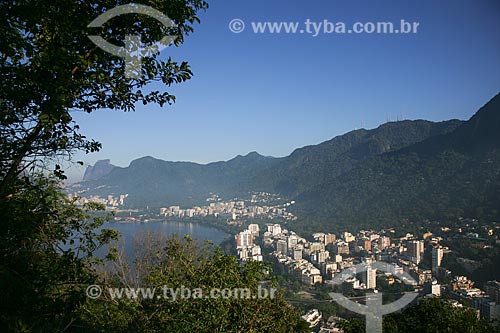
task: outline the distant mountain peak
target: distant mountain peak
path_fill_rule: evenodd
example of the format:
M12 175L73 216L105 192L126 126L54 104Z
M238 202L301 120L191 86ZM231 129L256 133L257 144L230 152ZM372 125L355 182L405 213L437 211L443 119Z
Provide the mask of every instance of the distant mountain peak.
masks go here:
M149 156L144 156L136 159L130 162L129 166L131 167L141 165L147 165L156 162L164 162L166 161L147 155Z
M251 151L253 152L249 152L246 156L247 157L260 157L264 156L255 151Z
M149 155L145 156L139 158L133 161L152 161L161 160L159 159L158 159Z
M465 123L461 127L457 129L455 136L459 139L461 145L468 146L472 148L483 148L498 147L500 144L500 92L487 103Z
M247 160L254 160L258 159L267 158L255 151L253 151L246 154L247 155L242 155L240 154L229 160L228 162L232 161Z
M96 180L110 173L115 167L115 166L110 163L112 161L109 159L103 159L105 160L100 160L95 163L94 166L89 165L86 169L84 174L83 181L89 181Z

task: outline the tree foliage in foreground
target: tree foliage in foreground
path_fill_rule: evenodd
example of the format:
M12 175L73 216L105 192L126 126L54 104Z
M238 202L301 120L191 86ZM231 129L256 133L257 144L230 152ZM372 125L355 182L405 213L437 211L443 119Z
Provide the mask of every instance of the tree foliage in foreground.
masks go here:
M0 229L0 285L2 292L2 310L0 316L0 330L12 332L57 332L61 331L102 332L194 332L300 332L307 328L298 311L286 303L281 293L277 293L275 298L254 299L250 298L182 299L172 302L170 298L152 299L113 299L106 292L107 288L136 287L156 287L161 296L163 285L172 288L200 288L206 292L213 288L249 288L256 296L258 286L268 278L265 265L256 261L241 266L233 256L223 255L220 249L207 245L203 247L188 239L143 239L136 263L131 269L125 261L108 261L96 258L96 252L111 241L119 238L115 230L95 229L101 226L105 219L96 215L92 218L90 214L102 209L101 205L91 204L81 209L68 199L55 180L41 177L24 186L30 187L13 197L0 213L0 218L6 228ZM95 300L87 298L86 287L95 284L103 286L103 297ZM108 259L118 258L114 252L109 252Z
M76 150L91 152L99 150L100 144L85 137L79 130L79 126L73 121L72 113L77 111L90 113L102 109L133 111L137 103L162 105L174 103L176 97L165 90L159 91L147 86L153 82L159 82L166 86L186 81L193 76L187 61L177 62L170 58L157 55L142 59L143 66L135 79L125 77L125 60L101 50L89 39L87 35L99 35L112 44L124 46L125 35L139 35L144 45L151 45L167 35L177 37L174 42L175 46L181 46L185 36L193 31L193 24L199 22L197 11L207 9L208 5L204 0L140 0L134 2L152 7L165 14L175 23L176 27L165 28L159 21L146 15L134 14L121 15L110 20L101 28L90 29L86 26L103 13L130 1L102 0L67 1L63 0L0 1L0 96L0 200L11 194L16 178L29 167L40 166L44 159L70 155Z
M112 43L123 46L124 36L138 34L146 45L157 41L166 34L176 35L175 46L181 45L186 35L193 31L193 24L198 21L197 12L208 7L204 0L137 1L167 14L176 24L176 28L166 29L150 18L139 15L123 15L110 21L101 29L88 30L87 25L101 14L127 1L103 0L98 1L36 0L0 1L0 154L0 284L2 292L0 331L69 331L78 325L79 312L74 312L85 300L84 286L96 279L92 266L95 260L93 254L100 246L116 236L112 231L94 232L103 219L91 219L85 210L101 209L92 204L82 210L66 198L57 181L47 176L48 162L61 157L69 157L77 150L91 152L99 149L101 144L86 138L72 118L73 112L90 112L106 108L132 112L137 102L163 104L174 102L175 97L167 92L150 89L146 92L142 88L156 80L167 86L190 79L192 73L187 63L157 56L143 59L142 71L137 78L129 79L124 76L124 60L100 50L86 37L92 33L99 34ZM64 178L61 168L56 166L54 172L56 177Z
M111 230L95 231L105 220L101 217L90 218L90 214L103 209L100 205L90 204L81 209L66 197L65 193L61 191L57 181L46 177L37 177L17 186L21 189L8 201L8 205L2 204L0 211L0 221L3 225L0 229L0 288L2 295L0 318L0 331L41 332L65 331L77 323L80 315L78 308L85 300L85 287L96 279L92 265L98 262L93 253L111 240L118 237L117 231Z
M293 332L301 330L303 323L297 313L280 298L263 300L207 300L178 302L157 302L142 300L91 300L86 297L86 286L99 283L113 287L128 286L117 274L104 279L96 270L102 261L96 258L96 250L119 236L116 232L99 228L105 220L94 212L103 208L93 204L80 208L63 193L57 179L47 176L48 165L79 150L90 152L99 150L100 144L85 137L72 117L74 112L91 112L103 109L134 111L137 103L165 105L173 103L176 98L167 91L152 89L148 84L158 81L167 87L190 79L193 75L188 64L157 55L142 59L143 65L134 78L126 78L124 59L109 54L95 46L88 38L89 34L100 35L112 44L123 45L126 35L140 35L144 45L151 45L166 35L176 36L175 45L180 46L198 20L197 12L208 7L204 0L138 0L137 3L152 7L168 16L177 26L166 28L152 18L143 15L129 14L116 17L97 30L86 26L101 14L128 1L104 0L96 1L38 0L0 1L0 181L0 285L2 292L0 331L19 332L88 332L127 331L131 332L198 331ZM226 288L234 286L256 288L263 278L262 265L255 263L239 266L234 258L211 251L195 248L192 243L171 241L159 248L158 252L145 252L140 281L145 284L157 285ZM57 164L53 173L56 178L64 179L63 171Z
M147 248L142 250L132 270L121 264L114 269L114 273L108 274L104 279L103 297L96 300L90 300L82 307L86 324L96 330L138 332L308 332L308 325L300 317L299 311L286 303L281 292L276 292L274 297L257 298L259 285L267 291L276 286L268 280L267 268L263 263L252 261L240 266L235 257L222 254L221 250L208 244L202 245L188 238L182 239L175 237L165 240L150 239L145 243ZM155 295L151 300L147 297L113 299L105 290L116 287L135 288L141 286L155 289ZM221 297L211 298L209 293L212 288L223 289L248 288L251 292L250 296L225 298ZM179 296L174 301L170 296L164 299L163 286L175 289L179 288ZM194 298L181 298L182 288L189 288ZM195 296L196 290L204 292Z

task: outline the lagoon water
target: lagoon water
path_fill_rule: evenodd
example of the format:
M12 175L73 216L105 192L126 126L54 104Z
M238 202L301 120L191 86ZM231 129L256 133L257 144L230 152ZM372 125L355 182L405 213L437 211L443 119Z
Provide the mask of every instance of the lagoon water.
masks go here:
M217 245L230 236L229 234L216 228L195 223L170 221L160 221L156 222L149 222L145 223L139 222L133 222L119 223L115 222L105 223L102 228L118 230L121 234L120 244L123 246L126 257L132 257L136 247L140 247L142 242L146 241L148 233L165 237L176 235L182 238L187 235L194 239L202 241L208 240Z

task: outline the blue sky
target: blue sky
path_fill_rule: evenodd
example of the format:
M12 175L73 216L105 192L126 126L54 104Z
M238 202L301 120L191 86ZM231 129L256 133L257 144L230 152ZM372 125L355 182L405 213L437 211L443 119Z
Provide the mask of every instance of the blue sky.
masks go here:
M168 48L162 51L161 57L172 56L176 61L188 60L194 72L193 80L168 89L178 98L174 106L140 106L132 113L104 110L89 114L74 113L74 119L80 124L83 134L102 142L102 152L87 155L77 154L74 158L92 164L98 159L110 158L115 165L127 166L133 159L148 155L167 160L206 162L228 159L254 150L264 155L283 156L290 154L295 148L319 143L360 127L373 128L402 114L405 119L445 120L454 118L467 119L481 106L500 91L500 2L496 0L335 0L289 1L275 0L232 1L213 0L207 12L200 14L202 22L180 48ZM344 22L391 21L397 23L402 20L420 22L417 34L395 35L355 34L321 34L316 37L306 34L254 34L250 22L263 21L280 21L303 22L307 19L318 21ZM236 17L246 22L246 30L238 34L232 33L227 26ZM80 177L82 170L73 166L68 172L72 179ZM163 86L152 86L163 91Z

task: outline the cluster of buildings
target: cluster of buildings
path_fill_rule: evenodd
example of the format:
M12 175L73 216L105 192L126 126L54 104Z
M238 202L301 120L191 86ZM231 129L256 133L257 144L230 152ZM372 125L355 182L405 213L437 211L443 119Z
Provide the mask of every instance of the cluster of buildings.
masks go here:
M316 309L312 309L302 316L302 320L303 318L309 324L311 328L315 327L318 325L322 318L322 314Z
M287 211L287 207L294 204L294 201L276 205L257 205L251 201L249 206L244 200L210 202L208 206L198 206L186 209L181 209L180 206L172 206L160 209L160 215L167 217L177 217L181 218L204 217L211 216L233 220L247 218L252 218L261 217L269 219L279 218L286 220L292 220L296 217L291 213Z
M484 291L474 287L474 283L464 276L453 276L452 272L442 267L444 255L451 250L439 244L442 238L436 237L431 233L425 233L421 239L409 233L402 237L392 237L394 230L372 231L361 231L355 235L348 232L341 233L339 237L330 233L315 233L310 241L293 232L284 228L279 224L266 224L265 229L258 241L277 264L282 266L284 272L307 285L314 285L318 283L329 284L333 283L332 279L346 269L365 262L366 268L344 280L344 286L352 290L377 290L377 279L384 279L390 285L396 283L404 283L424 297L438 297L445 294L458 305L463 304L477 311L480 316L490 321L500 318L500 282L490 281L485 286ZM243 260L262 260L261 247L253 243L259 235L259 225L253 224L236 236L239 257ZM388 272L378 271L368 265L376 261L388 263ZM424 254L431 258L430 269L421 269ZM412 279L400 278L403 272L408 274Z
M390 262L393 268L393 274L404 271L411 272L417 281L422 284L432 279L432 271L422 271L417 268L422 259L424 251L424 242L416 239L411 235L398 239L397 246L390 237L372 232L362 231L357 235L346 232L342 233L338 239L335 234L316 233L313 236L314 241L307 241L292 231L282 230L276 225L268 225L268 230L263 236L263 242L265 246L274 246L273 256L278 263L283 265L286 272L294 276L303 282L312 285L319 283L329 283L338 273L359 263L366 263L368 267L357 275L345 280L345 284L350 284L353 289L376 289L377 279L377 270L369 267L368 264L376 260ZM391 272L385 272L384 277L388 278L391 283L394 279L390 278Z
M450 289L447 293L451 299L457 301L457 304L464 305L476 310L479 315L489 321L500 320L500 282L496 281L488 281L484 286L484 290L474 287L474 282L463 276L455 276L450 283Z
M77 198L77 204L81 205L89 203L97 203L105 205L107 209L117 208L124 206L124 202L128 195L129 194L124 194L116 196L110 195L106 197L102 197L97 195L93 195L88 197L79 196L79 193L75 193L73 194L69 194L68 197L71 201L73 198Z
M254 244L254 239L259 236L260 228L258 224L250 224L247 229L239 233L235 237L236 243L236 247L240 260L245 261L250 259L258 261L263 261L263 258L261 248L259 245Z
M295 233L282 228L279 224L268 224L266 232L263 235L263 242L264 246L274 248L272 255L277 263L283 266L284 270L290 275L308 285L314 285L317 283L322 283L325 277L336 268L336 262L330 262L330 252L325 249L325 238L323 241L309 242ZM326 237L331 237L336 238L333 234ZM332 240L328 238L327 242Z

